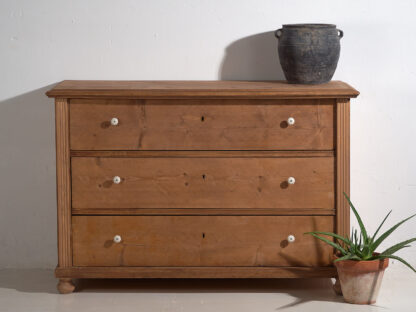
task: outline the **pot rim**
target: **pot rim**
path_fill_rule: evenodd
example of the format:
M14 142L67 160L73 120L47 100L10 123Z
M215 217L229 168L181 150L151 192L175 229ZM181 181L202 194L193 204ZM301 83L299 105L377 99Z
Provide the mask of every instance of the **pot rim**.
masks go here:
M334 24L315 23L314 23L299 23L295 24L283 24L283 27L286 28L336 28L336 25Z
M386 259L364 260L346 260L338 261L334 263L337 269L340 269L344 271L355 271L370 272L383 271L388 267L389 263L389 258L384 258ZM338 258L338 256L334 255L334 260ZM379 253L374 253L377 254Z

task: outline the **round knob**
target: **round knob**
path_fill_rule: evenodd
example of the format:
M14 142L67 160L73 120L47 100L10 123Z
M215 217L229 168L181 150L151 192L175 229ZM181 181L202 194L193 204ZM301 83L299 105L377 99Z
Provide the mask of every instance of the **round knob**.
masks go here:
M289 117L287 121L288 125L294 125L295 123L295 119L293 117Z
M113 239L114 243L120 243L122 240L121 236L119 235L115 235Z
M295 236L294 235L290 235L287 237L287 241L290 243L296 242L295 241Z
M121 182L121 178L119 176L115 176L114 178L113 176L113 183L115 184L119 184Z
M116 126L120 123L119 122L118 118L115 117L111 119L111 125Z
M287 181L288 183L292 185L295 184L295 180L296 181L294 177L289 177Z

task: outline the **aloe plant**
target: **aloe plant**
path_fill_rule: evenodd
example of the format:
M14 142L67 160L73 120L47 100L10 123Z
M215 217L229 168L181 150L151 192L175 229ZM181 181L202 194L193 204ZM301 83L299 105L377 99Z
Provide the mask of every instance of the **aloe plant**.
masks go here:
M334 261L351 260L366 261L389 258L399 261L406 265L416 273L416 270L410 264L400 257L393 254L404 248L410 247L410 243L416 241L416 238L412 238L399 243L391 247L386 249L380 253L375 253L380 244L394 231L402 224L415 216L415 214L401 221L379 236L377 236L381 228L391 213L391 211L388 213L372 236L369 235L360 216L345 191L344 194L349 203L352 210L358 222L360 229L360 233L358 234L357 230L352 229L350 237L344 237L334 233L317 231L304 233L311 235L320 240L330 245L340 252L341 256ZM334 238L334 242L330 240L320 235L328 236Z

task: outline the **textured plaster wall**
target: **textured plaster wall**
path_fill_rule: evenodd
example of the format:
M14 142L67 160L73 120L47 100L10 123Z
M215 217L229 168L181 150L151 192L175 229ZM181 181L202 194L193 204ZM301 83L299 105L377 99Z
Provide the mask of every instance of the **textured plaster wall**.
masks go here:
M271 32L285 23L312 22L335 23L345 32L340 61L334 79L345 80L361 91L361 96L352 102L351 195L372 232L389 209L394 210L389 224L416 212L416 122L415 85L416 48L414 15L416 11L416 2L408 0L395 1L273 0L225 0L127 1L91 0L87 1L31 0L2 0L0 7L0 267L53 267L57 264L56 249L56 216L54 134L54 116L53 101L44 96L45 90L64 79L281 79L282 75L276 52L276 41ZM392 238L390 242L416 236L416 220L403 226ZM416 248L404 250L401 254L416 266Z

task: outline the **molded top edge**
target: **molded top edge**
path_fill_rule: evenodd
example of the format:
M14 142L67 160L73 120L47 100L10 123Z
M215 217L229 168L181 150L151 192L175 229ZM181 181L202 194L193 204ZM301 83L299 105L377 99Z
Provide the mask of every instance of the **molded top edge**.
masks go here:
M360 93L346 83L339 81L332 81L326 84L314 85L308 85L290 84L285 81L126 81L64 80L46 93L47 97L74 98L88 98L101 97L124 98L234 98L279 98L283 99L288 98L356 98Z

